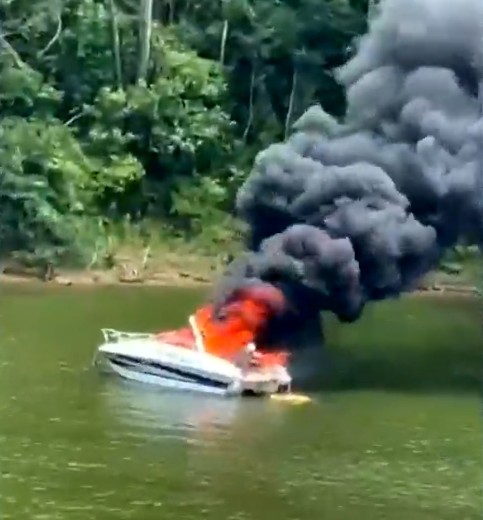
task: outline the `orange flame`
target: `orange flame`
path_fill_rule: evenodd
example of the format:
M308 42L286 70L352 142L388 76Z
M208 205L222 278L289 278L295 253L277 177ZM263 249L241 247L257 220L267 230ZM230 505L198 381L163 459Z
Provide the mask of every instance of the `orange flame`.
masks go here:
M220 310L219 317L215 316L215 308L209 304L201 307L196 311L194 316L198 327L203 337L205 350L214 355L228 359L232 359L238 354L250 343L254 343L257 337L267 323L274 314L283 310L285 306L285 300L282 292L274 287L265 285L240 289L233 294L229 301ZM285 352L263 352L263 346L257 345L257 351L254 360L258 365L265 366L276 364L286 365L289 355ZM189 329L182 329L157 335L159 339L188 347L194 343L193 335Z
M283 307L284 301L282 293L274 288L264 286L242 289L238 290L221 310L219 318L215 317L213 307L208 305L199 309L195 315L196 322L203 334L207 351L222 357L233 357L249 343L254 342L260 332L275 312Z

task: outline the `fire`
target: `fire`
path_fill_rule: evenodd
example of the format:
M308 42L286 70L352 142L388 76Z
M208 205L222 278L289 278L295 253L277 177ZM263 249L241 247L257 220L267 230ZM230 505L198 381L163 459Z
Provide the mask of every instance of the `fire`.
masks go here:
M220 310L217 315L214 307L210 304L201 307L195 312L194 317L203 339L205 350L214 355L228 359L232 359L244 349L249 343L255 343L257 338L270 319L277 313L282 312L286 304L282 292L272 286L262 285L237 290ZM264 366L275 364L286 364L288 360L288 353L281 351L264 352L263 345L257 345L257 352L254 357L259 365ZM163 340L173 342L181 346L190 347L195 340L190 329L182 329L177 331L163 333L157 336Z
M203 334L207 350L212 353L224 357L232 357L248 344L256 341L257 337L272 316L283 309L284 301L282 293L274 288L265 286L237 290L221 310L219 316L215 316L213 307L208 305L199 309L195 315L195 319Z

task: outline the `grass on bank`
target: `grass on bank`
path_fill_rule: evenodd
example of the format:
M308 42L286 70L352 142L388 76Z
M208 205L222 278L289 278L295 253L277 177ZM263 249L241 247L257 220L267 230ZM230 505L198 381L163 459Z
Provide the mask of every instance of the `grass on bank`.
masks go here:
M27 279L38 278L46 281L62 279L80 283L84 282L181 283L201 283L210 281L214 275L222 269L229 259L242 251L242 245L240 224L228 216L216 226L199 226L199 232L180 232L168 226L151 221L136 223L126 220L119 222L83 222L76 231L79 253L67 255L61 259L48 255L49 251L36 251L30 255L12 253L4 260L2 271L4 279Z
M45 281L55 280L67 283L145 283L174 285L212 283L231 259L243 251L243 225L231 216L221 214L216 223L206 224L199 223L187 231L183 232L160 222L145 220L137 223L126 219L116 222L98 219L81 221L75 232L78 254L65 257L61 260L50 255L48 247L34 253L30 256L12 254L3 261L2 272L4 280L40 278ZM481 255L476 248L458 246L446 255L439 269L428 274L420 283L420 288L432 291L447 290L466 292L470 289L481 288L483 277Z
M482 255L478 248L471 246L467 247L457 246L446 254L438 269L428 274L423 282L426 288L437 290L444 288L451 289L455 291L471 289L480 293L483 286L483 270Z

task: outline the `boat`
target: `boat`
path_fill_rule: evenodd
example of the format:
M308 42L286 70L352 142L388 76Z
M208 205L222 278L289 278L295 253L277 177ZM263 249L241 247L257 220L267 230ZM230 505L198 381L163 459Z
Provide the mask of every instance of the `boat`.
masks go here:
M175 390L183 390L228 396L249 395L268 395L290 393L292 379L284 363L273 353L258 351L253 343L246 345L234 359L226 359L206 351L201 334L192 315L189 319L189 327L176 331L169 331L161 334L129 332L119 331L115 329L101 329L105 341L97 349L93 364L100 364L110 372L125 379Z

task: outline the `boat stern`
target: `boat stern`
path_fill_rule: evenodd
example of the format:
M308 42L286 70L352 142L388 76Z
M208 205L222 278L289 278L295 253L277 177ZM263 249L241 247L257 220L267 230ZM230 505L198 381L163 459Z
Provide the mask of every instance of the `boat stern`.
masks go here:
M248 370L244 375L242 379L242 393L246 394L263 395L267 395L283 393L289 393L291 390L292 379L288 371L284 366L279 365L275 365L270 367L266 367L262 370L256 368Z

